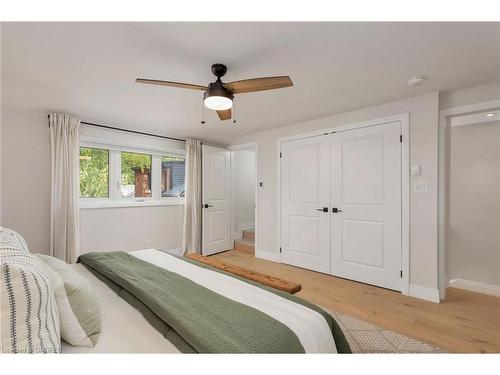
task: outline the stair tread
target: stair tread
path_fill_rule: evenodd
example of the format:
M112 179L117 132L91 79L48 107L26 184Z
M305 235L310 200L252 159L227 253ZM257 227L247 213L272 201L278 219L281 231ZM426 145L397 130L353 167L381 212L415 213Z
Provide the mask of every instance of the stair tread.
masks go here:
M242 238L246 240L254 241L255 237L255 232L254 228L249 228L251 229L246 229L242 231Z

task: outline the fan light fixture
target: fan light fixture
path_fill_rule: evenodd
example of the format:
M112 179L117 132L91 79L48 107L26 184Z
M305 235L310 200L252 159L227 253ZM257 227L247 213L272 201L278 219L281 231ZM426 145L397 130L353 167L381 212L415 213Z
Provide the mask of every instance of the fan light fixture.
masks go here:
M232 106L232 101L230 98L223 96L219 96L216 95L212 96L208 96L204 99L204 103L207 108L218 111L219 110L227 110L231 108Z
M208 85L208 89L204 94L204 103L206 107L212 110L221 111L230 109L232 106L233 94L225 88L219 78L214 82Z

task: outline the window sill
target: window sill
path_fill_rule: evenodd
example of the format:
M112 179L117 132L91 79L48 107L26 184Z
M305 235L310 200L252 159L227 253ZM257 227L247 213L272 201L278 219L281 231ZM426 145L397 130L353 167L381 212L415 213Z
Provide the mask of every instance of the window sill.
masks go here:
M111 208L134 207L164 206L180 205L184 205L184 198L163 198L165 199L157 200L145 199L141 200L129 199L124 199L119 201L107 200L80 200L79 205L79 209L90 209Z

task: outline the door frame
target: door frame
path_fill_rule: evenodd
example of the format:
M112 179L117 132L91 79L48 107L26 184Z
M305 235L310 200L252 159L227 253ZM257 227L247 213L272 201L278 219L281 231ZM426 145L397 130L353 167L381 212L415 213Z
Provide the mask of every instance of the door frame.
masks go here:
M256 141L246 143L238 144L228 146L228 150L231 151L230 157L231 179L231 187L230 191L231 207L230 213L231 227L231 240L233 243L233 249L234 247L234 237L233 239L234 231L234 207L233 196L234 198L233 189L233 178L232 174L233 162L233 151L250 148L253 147L255 151L255 184L254 199L255 203L254 214L254 242L255 254L257 254L258 234L258 209L259 205L258 201L259 193L258 195L259 183L258 156L258 142Z
M277 261L282 263L281 250L281 159L281 144L285 142L289 141L318 136L325 135L335 132L347 131L367 127L381 125L393 122L400 121L402 134L401 167L401 186L402 192L401 211L401 244L402 248L401 261L402 278L401 293L405 295L409 295L410 275L410 208L409 204L410 200L410 133L409 124L410 114L407 112L401 114L354 123L303 133L293 135L280 138L276 141L276 162L277 166L276 195L276 241Z
M468 105L458 106L440 110L439 115L438 146L438 284L440 299L446 298L446 289L449 283L449 279L447 269L447 251L449 220L449 180L450 162L449 158L451 149L450 146L450 135L451 119L454 117L500 109L500 99L495 99Z

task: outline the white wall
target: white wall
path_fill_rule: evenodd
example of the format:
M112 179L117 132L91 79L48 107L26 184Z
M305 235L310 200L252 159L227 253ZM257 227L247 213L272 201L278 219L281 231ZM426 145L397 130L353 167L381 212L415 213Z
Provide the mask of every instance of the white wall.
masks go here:
M422 174L418 177L412 177L411 182L412 186L417 182L428 182L428 193L410 193L410 284L415 286L413 294L424 294L428 292L435 297L438 286L437 218L438 146L438 124L439 94L433 93L357 110L319 119L296 124L250 135L238 139L234 144L256 141L258 145L258 180L264 183L258 194L258 215L256 252L271 259L279 258L277 239L276 214L277 140L282 137L385 117L410 112L410 163L422 165Z
M37 252L48 253L49 245L50 188L50 140L47 115L43 113L21 112L8 111L4 108L2 112L2 197L2 225L14 229L23 235L32 251Z
M2 112L2 177L1 200L2 204L1 221L3 226L11 228L22 234L33 252L49 253L50 179L50 140L47 113L36 113L25 110L8 110L4 108ZM151 240L153 246L166 250L180 248L182 237L183 206L156 206L148 207L81 209L81 251L131 250L144 248L147 240ZM158 145L158 141L153 141L146 137L135 136L114 131L111 138L141 145L152 142ZM98 136L103 140L103 133L94 129L82 129L81 133L90 136ZM175 142L170 145L172 150L182 150L184 145Z
M440 109L445 109L477 103L500 98L500 81L485 85L461 90L440 93Z
M232 151L232 188L233 220L233 233L239 233L241 236L240 230L246 228L254 226L255 216L255 195L256 171L255 169L256 163L254 150L241 149Z
M500 121L494 122L453 127L451 129L450 169L450 210L448 272L450 279L458 279L495 285L500 286Z
M183 212L184 207L181 205L171 206L131 207L92 209L82 209L80 214L81 246L82 252L99 251L128 251L152 247L164 250L180 249L182 240Z

